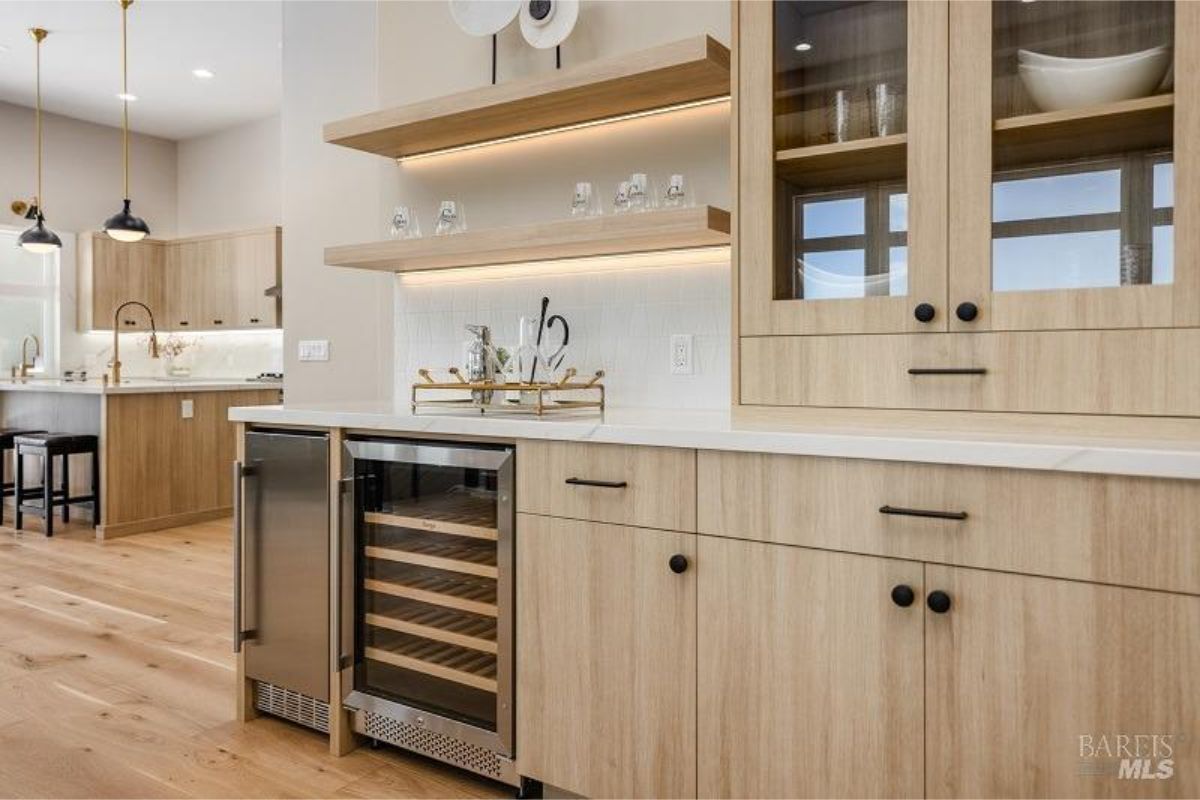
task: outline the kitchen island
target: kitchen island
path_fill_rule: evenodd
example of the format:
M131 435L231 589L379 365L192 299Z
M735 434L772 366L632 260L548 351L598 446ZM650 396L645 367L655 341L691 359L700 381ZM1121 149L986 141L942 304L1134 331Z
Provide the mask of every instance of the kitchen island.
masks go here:
M85 382L42 379L0 380L0 426L97 435L100 443L101 485L101 517L96 537L105 538L171 527L228 515L232 500L228 470L234 454L234 427L227 419L230 407L277 403L280 397L279 385L235 380L181 380L129 379L115 386L94 379ZM91 464L88 456L74 456L70 471L73 494L85 494L91 480ZM27 485L37 485L40 472L30 467ZM5 464L6 476L11 475L12 465Z

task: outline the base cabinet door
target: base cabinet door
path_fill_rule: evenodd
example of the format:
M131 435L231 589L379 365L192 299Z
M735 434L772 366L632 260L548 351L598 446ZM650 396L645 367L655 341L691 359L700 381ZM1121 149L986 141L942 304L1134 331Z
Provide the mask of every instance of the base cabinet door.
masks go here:
M695 535L519 514L517 544L517 754L519 772L572 792L591 797L694 797L696 788L696 562Z
M914 562L701 536L697 564L698 596L698 793L700 797L921 797L924 791L923 706L923 566Z
M927 790L929 797L1200 797L1200 597L960 568L927 565L926 589L947 593L951 607L940 614L926 609Z

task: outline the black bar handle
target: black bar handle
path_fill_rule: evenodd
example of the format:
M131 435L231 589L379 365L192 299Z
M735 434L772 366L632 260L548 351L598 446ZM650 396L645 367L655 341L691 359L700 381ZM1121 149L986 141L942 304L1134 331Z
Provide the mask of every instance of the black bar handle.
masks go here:
M909 368L907 371L909 375L919 376L922 375L983 375L987 374L988 369L981 367L969 367L965 368Z
M987 368L981 367L962 367L958 368L909 368L907 371L909 375L917 376L928 375L986 375L988 372Z
M565 483L569 485L619 489L627 488L628 485L626 481L609 481L585 479L575 477L571 477L566 479Z
M955 520L959 521L968 519L968 513L964 511L953 512L895 507L888 505L884 505L878 509L881 514L919 517L940 519Z

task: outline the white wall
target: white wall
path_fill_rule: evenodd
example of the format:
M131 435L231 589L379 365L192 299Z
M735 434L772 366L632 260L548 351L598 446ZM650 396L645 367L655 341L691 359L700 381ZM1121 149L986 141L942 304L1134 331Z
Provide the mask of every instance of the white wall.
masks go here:
M518 316L536 313L543 293L572 324L573 363L582 369L605 368L613 405L724 407L729 398L729 263L714 265L709 255L634 272L577 274L573 271L505 281L482 279L466 281L448 272L443 280L396 280L395 392L404 397L418 367L445 367L460 357L464 322L491 324L497 343L514 342ZM729 107L723 104L420 160L384 165L379 204L374 211L372 238L383 236L390 208L399 202L417 209L425 234L430 235L439 199L462 201L470 228L488 228L567 217L574 182L593 180L607 206L618 182L639 170L662 186L670 173L684 173L695 201L729 208ZM469 37L457 28L442 0L379 4L379 90L381 106L402 104L490 83L490 40ZM564 67L601 56L613 56L705 32L728 44L731 12L727 2L584 2L576 28L562 48ZM499 80L554 70L554 53L528 48L515 25L500 34ZM668 366L669 340L673 332L697 336L697 375L671 376Z
M47 222L54 230L73 233L99 229L107 218L121 209L122 191L122 150L120 129L85 122L52 114L43 114L43 184ZM166 140L133 133L130 141L132 210L146 220L155 236L171 237L176 234L176 143ZM9 210L14 199L29 200L36 191L34 110L0 101L0 223L16 226L28 224Z
M274 116L203 136L178 142L177 177L177 211L179 236L185 236L248 229L279 224L282 217L281 158L280 145L281 139L280 116Z
M322 127L326 122L377 107L376 3L323 1L284 4L283 13L282 191L283 195L284 260L283 287L285 389L289 402L388 400L392 390L392 276L325 267L322 249L328 245L379 238L380 158L323 144ZM298 362L296 354L299 339L328 339L331 361L322 363Z

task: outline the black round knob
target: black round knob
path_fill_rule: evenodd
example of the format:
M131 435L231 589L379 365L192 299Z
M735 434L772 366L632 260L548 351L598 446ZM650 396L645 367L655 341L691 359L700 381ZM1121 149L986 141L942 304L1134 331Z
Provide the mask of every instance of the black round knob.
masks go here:
M689 563L687 557L681 554L676 554L671 556L668 563L671 571L677 574L681 574L688 569Z
M908 607L912 605L915 599L915 594L913 589L909 585L901 584L892 588L891 593L891 599L897 606L904 607Z
M936 314L936 309L931 303L919 303L914 310L914 315L917 320L923 323L927 323L933 320Z
M974 320L978 316L979 310L977 304L967 301L959 304L956 309L956 315L958 319L964 322L969 322Z
M941 614L947 612L951 606L951 597L946 592L939 590L935 590L928 595L927 600L927 605L933 612Z

